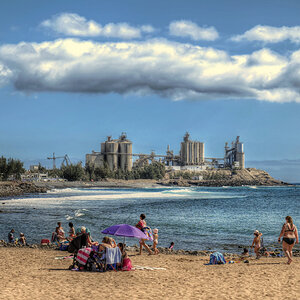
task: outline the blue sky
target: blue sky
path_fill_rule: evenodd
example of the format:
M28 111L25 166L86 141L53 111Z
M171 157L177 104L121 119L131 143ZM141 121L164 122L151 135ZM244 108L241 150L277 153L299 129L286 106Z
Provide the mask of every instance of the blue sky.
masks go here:
M266 169L276 178L293 182L300 182L300 118L300 52L299 1L140 1L136 0L118 1L55 1L1 1L0 8L0 155L22 159L26 165L35 162L47 162L46 158L54 152L58 155L68 154L73 161L84 160L86 153L100 150L100 144L109 134L116 138L124 131L133 142L133 152L138 153L148 153L153 150L163 155L168 145L177 153L184 133L189 130L192 139L205 142L206 157L222 157L225 141L231 142L238 134L244 143L246 166Z

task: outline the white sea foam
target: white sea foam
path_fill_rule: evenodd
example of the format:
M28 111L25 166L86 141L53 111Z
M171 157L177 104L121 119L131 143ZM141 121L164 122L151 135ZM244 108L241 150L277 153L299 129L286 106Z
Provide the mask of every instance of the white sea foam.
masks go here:
M9 205L16 206L48 207L47 206L57 207L68 202L87 201L91 201L124 200L122 199L135 201L141 199L184 199L188 200L193 199L208 199L233 198L244 197L239 195L228 193L215 191L213 192L204 191L193 188L175 188L171 189L166 189L154 191L147 191L146 189L140 190L117 190L111 189L92 191L89 189L80 190L75 189L53 190L53 192L44 196L41 193L40 197L28 198L16 198L9 201ZM77 214L84 214L83 209ZM72 218L72 216L68 216L68 218Z

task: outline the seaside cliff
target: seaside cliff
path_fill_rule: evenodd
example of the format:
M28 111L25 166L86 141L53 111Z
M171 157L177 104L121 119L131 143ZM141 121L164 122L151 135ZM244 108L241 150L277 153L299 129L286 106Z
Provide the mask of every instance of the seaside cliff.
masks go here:
M202 171L199 179L184 179L182 178L157 180L122 180L108 179L96 182L86 182L82 181L78 182L57 182L53 181L49 182L38 182L34 183L13 181L0 182L0 197L5 197L16 196L24 194L43 193L50 189L57 188L83 188L96 187L119 188L134 188L153 187L158 185L169 186L206 186L210 187L233 186L242 186L246 185L257 186L283 186L289 184L282 181L274 179L265 171L252 168L246 168L248 169L236 170L210 170Z

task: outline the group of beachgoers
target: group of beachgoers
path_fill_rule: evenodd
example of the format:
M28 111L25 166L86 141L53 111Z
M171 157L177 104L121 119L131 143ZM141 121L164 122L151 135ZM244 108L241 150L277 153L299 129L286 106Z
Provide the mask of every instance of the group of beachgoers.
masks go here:
M293 220L291 216L287 216L285 220L287 221L283 224L282 229L278 238L278 242L280 243L282 237L282 247L286 257L288 258L288 260L287 264L291 264L292 262L292 255L293 257L292 250L293 248L296 243L299 243L299 237L297 227L294 225ZM255 230L253 234L254 234L254 238L250 249L254 248L254 251L256 255L257 260L258 259L262 256L269 256L269 252L266 249L263 244L262 236L263 234L257 230ZM244 249L243 255L247 255L248 252L247 249Z
M98 247L99 251L101 251L105 248L110 248L119 247L122 253L122 257L126 264L130 264L128 260L128 256L125 250L126 245L122 243L117 244L113 238L105 236L103 239L101 244L93 240L89 229L83 226L75 230L74 226L72 222L69 223L69 233L67 237L64 231L61 222L58 222L55 230L52 235L51 242L54 243L56 242L60 245L71 242L76 237L80 235L85 234L87 238L87 245L91 247ZM282 247L285 255L288 259L287 263L291 265L293 256L292 252L294 245L299 242L298 231L291 216L287 216L285 219L286 221L283 225L278 240L279 244L282 237ZM158 254L159 250L157 249L158 241L158 230L156 227L152 233L151 228L147 226L145 214L141 214L138 223L134 226L140 230L149 238L145 239L140 239L139 244L139 255L141 255L144 247L149 255ZM257 259L263 256L270 256L263 244L262 233L255 229L254 234L254 238L251 247L254 251ZM20 238L16 239L14 237L15 230L12 228L8 235L8 239L9 243L18 243L26 246L26 239L24 234L20 232ZM146 243L148 240L153 240L152 250ZM244 248L243 256L249 256L248 248ZM174 246L174 242L171 242L169 248L172 252Z

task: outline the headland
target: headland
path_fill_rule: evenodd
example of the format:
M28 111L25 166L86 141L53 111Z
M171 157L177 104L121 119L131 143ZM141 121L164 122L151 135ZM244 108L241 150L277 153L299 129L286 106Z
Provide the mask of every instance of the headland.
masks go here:
M215 187L230 186L286 186L290 184L276 179L275 179L265 171L252 168L245 169L229 170L224 169L218 170L208 170L202 171L200 176L195 179L186 179L181 176L177 178L171 178L167 175L164 179L160 180L147 179L131 180L125 180L107 179L99 181L40 181L32 182L10 181L0 182L0 197L8 197L26 194L42 193L52 189L77 188L90 188L94 187L113 188L153 188L163 186L181 186L185 187L192 186Z

